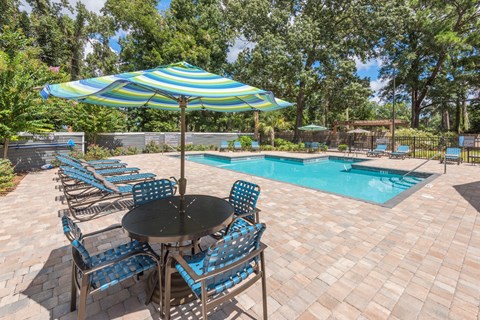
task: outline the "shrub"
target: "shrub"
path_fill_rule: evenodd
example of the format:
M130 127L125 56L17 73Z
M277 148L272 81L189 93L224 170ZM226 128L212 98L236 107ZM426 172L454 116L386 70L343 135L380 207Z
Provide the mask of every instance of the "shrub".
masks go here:
M245 150L250 148L252 143L252 138L249 136L240 136L237 141L240 141L241 144L243 149Z
M273 151L277 149L273 146L269 145L262 145L262 151Z
M338 145L338 151L341 152L345 152L347 150L348 146L345 144L342 144Z
M275 147L281 147L285 145L288 145L293 144L293 143L287 140L285 140L280 138L276 138L275 137L274 142Z
M105 159L111 156L110 152L108 149L101 147L97 145L90 145L87 152L84 154L85 160L98 160Z
M142 151L145 153L159 153L163 151L163 147L155 142L156 141L150 141L150 142L146 144L145 149Z
M0 159L0 193L8 191L8 189L12 188L14 185L13 180L15 176L14 171L14 169L11 162L7 159Z
M141 150L139 148L132 146L128 146L127 149L127 155L135 155L141 153Z
M115 149L111 150L112 157L113 156L122 156L127 155L127 149L124 147L116 147Z
M325 144L320 144L319 149L320 151L325 152L328 150L328 146Z

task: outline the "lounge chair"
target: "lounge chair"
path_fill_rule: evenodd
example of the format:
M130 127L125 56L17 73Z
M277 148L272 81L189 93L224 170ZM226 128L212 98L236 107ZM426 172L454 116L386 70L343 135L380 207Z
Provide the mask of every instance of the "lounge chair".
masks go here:
M264 251L266 247L260 240L265 228L265 224L258 224L246 227L234 232L230 233L204 251L191 256L183 256L178 253L170 254L166 264L165 295L164 315L166 319L170 319L171 276L175 269L190 287L197 298L201 300L202 319L207 320L208 311L231 299L261 279L262 287L263 319L267 319L266 281Z
M121 225L117 225L87 234L82 234L81 229L69 218L63 215L62 219L63 231L65 235L70 242L72 247L73 262L72 269L70 311L74 312L77 308L77 290L80 291L80 298L78 312L78 319L82 320L86 318L86 304L88 294L92 294L99 291L103 291L123 281L140 275L149 270L157 270L158 274L162 274L160 258L148 244L139 242L134 240L92 256L84 245L84 240L92 236L96 236L121 227ZM160 297L162 297L161 286L161 275L159 278Z
M386 154L387 146L386 144L381 144L377 145L376 149L368 151L367 154L367 156L372 156L381 157L381 156Z
M220 148L219 146L219 151L227 151L229 150L229 146L227 141L221 141Z
M111 175L130 174L137 173L141 170L140 169L136 167L129 167L131 168L123 167L114 168L100 169L96 169L92 166L86 165L84 166L78 162L74 161L71 160L62 156L56 156L57 160L58 160L65 165L68 166L78 169L85 170L87 170L91 172L95 172L102 175Z
M251 146L251 150L254 151L260 151L260 146L258 142L256 141L252 141Z
M447 148L445 152L445 154L444 159L447 161L457 162L457 165L459 165L462 160L461 155L461 149L459 148ZM441 158L440 161L441 164L443 162L443 158Z
M235 141L234 144L234 150L237 151L242 151L242 146L240 142L239 141Z
M118 159L111 159L95 160L87 161L83 159L79 159L72 157L67 154L60 154L60 155L73 161L78 161L82 163L87 163L92 165L103 164L118 163L122 161Z
M389 158L400 158L403 160L409 155L410 151L410 150L408 145L400 145L395 152L391 152L389 155Z
M62 158L78 164L84 167L92 167L95 169L105 169L120 168L125 167L128 165L125 163L118 162L104 163L96 163L98 164L93 163L89 163L85 161L82 161L71 157L67 158L63 156L57 156L57 160L58 159L63 162L60 158Z

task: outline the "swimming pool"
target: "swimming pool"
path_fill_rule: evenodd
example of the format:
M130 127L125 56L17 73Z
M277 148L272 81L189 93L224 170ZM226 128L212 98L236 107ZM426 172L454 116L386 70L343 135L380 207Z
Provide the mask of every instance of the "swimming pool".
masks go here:
M427 176L408 176L402 179L402 173L389 171L384 169L362 168L354 164L362 160L350 159L346 160L338 157L324 157L304 160L300 159L264 155L260 156L232 158L207 154L186 156L188 160L204 164L289 183L333 193L379 204L384 204L416 185L424 180Z

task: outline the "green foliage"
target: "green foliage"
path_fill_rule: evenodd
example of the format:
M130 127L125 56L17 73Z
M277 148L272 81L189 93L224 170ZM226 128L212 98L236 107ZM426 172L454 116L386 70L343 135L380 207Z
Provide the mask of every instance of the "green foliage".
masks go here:
M85 160L89 161L92 160L100 160L105 159L111 156L111 154L109 150L105 148L101 147L97 145L90 145L87 151L84 156Z
M348 145L344 144L340 144L339 146L338 144L338 151L340 152L344 152L348 149Z
M137 147L130 146L126 146L128 147L118 147L111 151L112 156L118 156L133 155L141 153L141 149L140 151Z
M162 146L158 144L154 141L149 141L145 146L144 150L142 151L145 153L159 153L163 151L163 146Z
M249 136L241 136L236 140L239 141L241 143L242 147L242 149L246 150L250 148L252 143L252 138Z
M185 150L188 151L213 151L218 149L218 147L214 145L197 145L189 144L185 146Z
M262 147L261 147L263 151L273 151L277 149L274 146L270 145L262 145Z
M6 192L7 191L14 186L13 181L13 180L15 176L14 171L14 169L11 162L7 159L0 159L0 193Z

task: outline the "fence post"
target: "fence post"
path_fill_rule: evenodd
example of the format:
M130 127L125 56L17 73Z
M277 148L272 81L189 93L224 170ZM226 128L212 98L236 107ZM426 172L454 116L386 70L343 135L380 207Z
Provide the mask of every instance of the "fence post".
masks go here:
M417 157L416 156L416 136L414 136L413 139L413 158Z
M371 141L370 150L373 150L374 138L373 134L371 137Z

